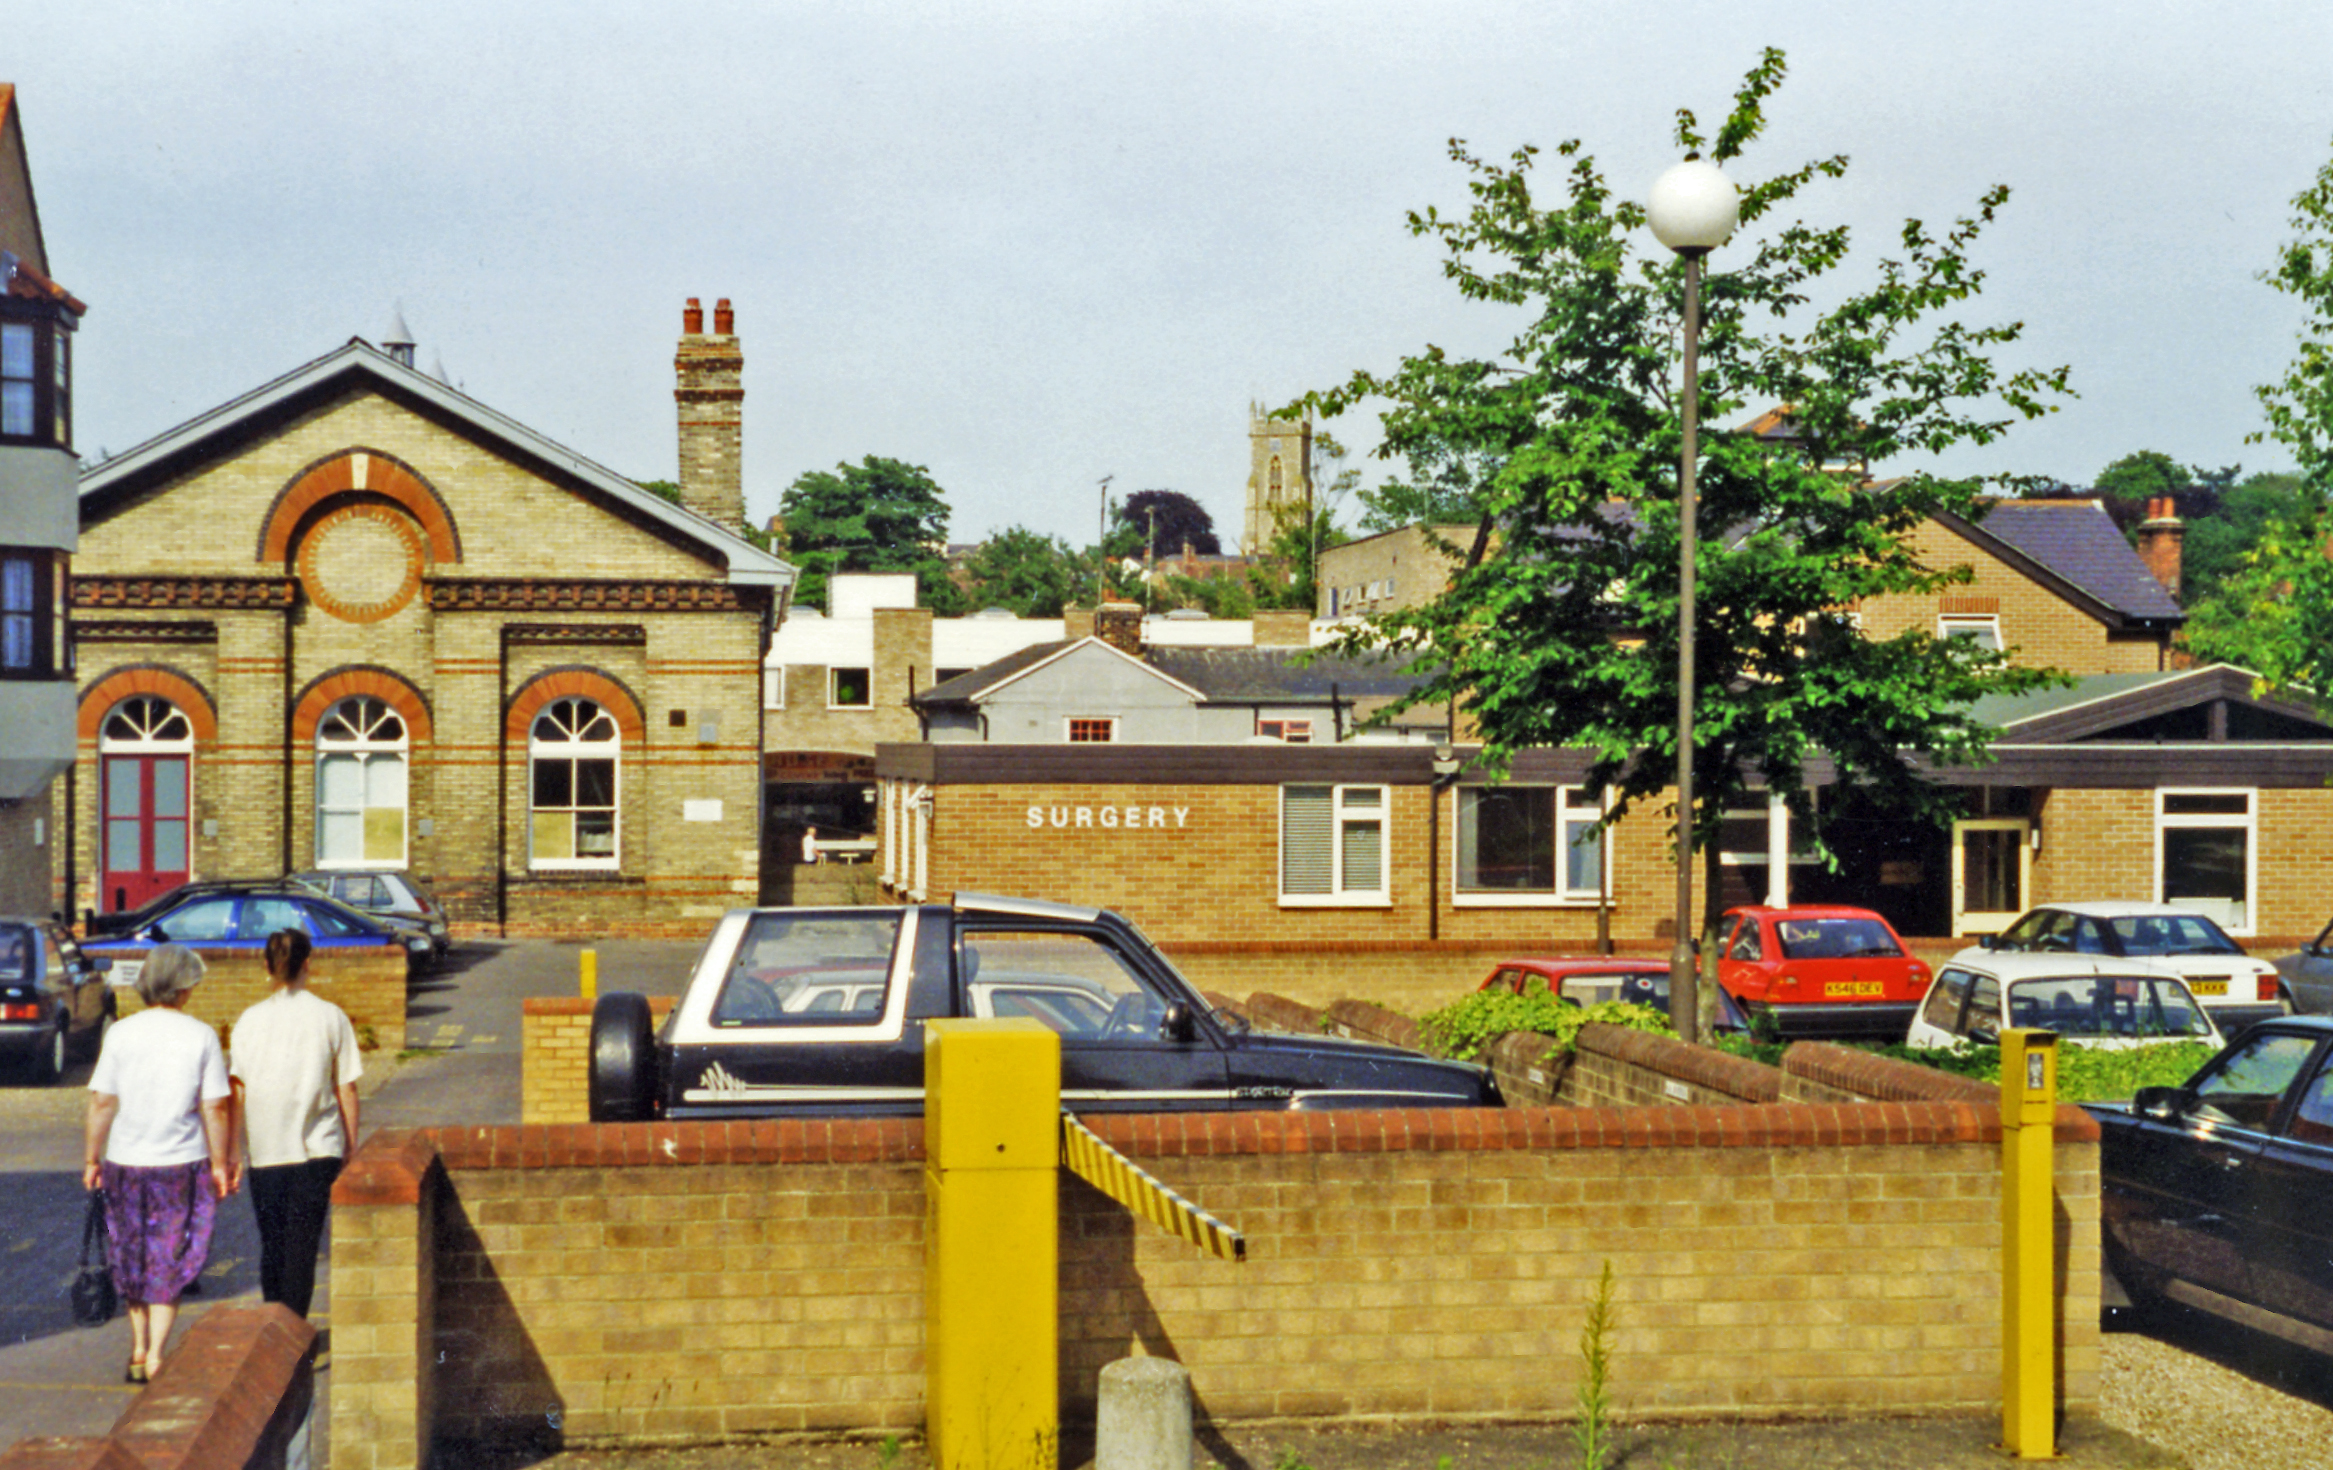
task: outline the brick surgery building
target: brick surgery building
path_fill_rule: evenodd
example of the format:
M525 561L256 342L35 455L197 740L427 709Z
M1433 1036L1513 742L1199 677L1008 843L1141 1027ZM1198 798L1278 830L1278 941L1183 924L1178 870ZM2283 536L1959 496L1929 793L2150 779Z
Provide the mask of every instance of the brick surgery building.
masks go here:
M759 862L760 670L794 572L742 536L740 353L725 300L709 335L692 300L677 360L683 504L676 504L529 430L413 366L410 342L350 343L85 473L71 615L79 653L78 752L55 871L62 902L111 912L193 877L274 875L298 869L409 869L432 882L455 922L470 933L699 933L707 917L755 896Z

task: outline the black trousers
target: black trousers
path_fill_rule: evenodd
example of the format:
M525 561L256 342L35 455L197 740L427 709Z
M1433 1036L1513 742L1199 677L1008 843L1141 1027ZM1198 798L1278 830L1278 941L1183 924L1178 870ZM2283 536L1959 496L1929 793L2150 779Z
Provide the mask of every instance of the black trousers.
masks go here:
M261 1284L264 1301L281 1303L302 1317L308 1314L314 1291L317 1259L328 1214L332 1187L345 1161L338 1157L324 1157L297 1164L251 1168L247 1174L261 1242Z

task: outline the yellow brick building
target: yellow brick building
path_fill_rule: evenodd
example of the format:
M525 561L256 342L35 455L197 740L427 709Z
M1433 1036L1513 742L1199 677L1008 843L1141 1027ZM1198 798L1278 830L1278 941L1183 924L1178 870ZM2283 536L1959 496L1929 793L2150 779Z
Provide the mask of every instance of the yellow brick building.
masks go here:
M407 869L432 882L457 925L481 933L697 933L709 916L755 896L759 868L760 666L794 571L740 535L738 352L726 300L709 335L692 300L677 361L684 509L413 369L410 343L349 344L85 473L72 617L79 654L78 753L56 879L73 907L116 911L191 877L272 875L311 868Z

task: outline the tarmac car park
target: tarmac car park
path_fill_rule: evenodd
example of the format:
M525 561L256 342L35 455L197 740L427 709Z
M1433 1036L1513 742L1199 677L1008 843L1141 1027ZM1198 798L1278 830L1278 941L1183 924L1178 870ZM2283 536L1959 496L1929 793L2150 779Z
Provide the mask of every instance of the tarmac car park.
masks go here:
M2290 1017L2257 1022L2181 1087L2143 1087L2129 1104L2085 1104L2100 1126L2101 1212L2106 1261L2126 1294L2142 1308L2165 1298L2246 1324L2323 1353L2333 1353L2333 1163L2333 1017Z
M1340 1038L1260 1033L1209 1006L1129 922L1105 910L961 893L953 904L884 907L736 910L718 921L684 992L660 1028L653 1028L645 996L610 992L597 1001L592 1022L589 1095L593 1121L821 1114L917 1114L923 1106L923 1021L956 1016L1031 1015L1062 1037L1062 1103L1077 1112L1497 1106L1500 1097L1486 1068Z

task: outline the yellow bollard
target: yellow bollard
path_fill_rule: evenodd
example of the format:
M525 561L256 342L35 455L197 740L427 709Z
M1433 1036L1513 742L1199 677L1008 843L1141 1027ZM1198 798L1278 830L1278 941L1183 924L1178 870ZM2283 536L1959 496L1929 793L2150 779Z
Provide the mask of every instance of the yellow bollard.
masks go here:
M926 1293L927 1440L934 1470L1056 1470L1058 1458L1057 1299L1060 1041L1055 1032L1026 1017L989 1020L933 1020L925 1023Z
M596 950L585 949L580 952L579 960L580 972L579 991L581 998L587 1001L597 1001L597 975Z
M2003 1446L2016 1459L2047 1459L2055 1457L2056 1379L2052 1162L2056 1105L2057 1035L2046 1030L2010 1029L2000 1035L2003 1141L2003 1256L2002 1260Z

